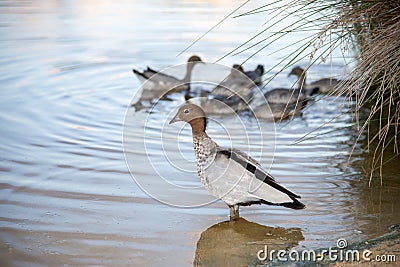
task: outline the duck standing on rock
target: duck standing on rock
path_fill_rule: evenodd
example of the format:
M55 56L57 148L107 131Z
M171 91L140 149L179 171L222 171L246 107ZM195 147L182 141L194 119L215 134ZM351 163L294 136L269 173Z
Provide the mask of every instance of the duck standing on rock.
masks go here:
M244 153L238 150L222 148L211 139L206 133L206 116L203 110L198 106L194 104L186 104L180 107L175 117L170 122L169 124L181 121L191 124L194 149L197 163L197 171L203 185L209 192L226 203L230 209L230 217L232 221L239 217L239 206L248 206L254 204L259 204L276 205L294 209L302 209L306 206L297 200L300 196L279 185L275 179L265 171L259 163Z

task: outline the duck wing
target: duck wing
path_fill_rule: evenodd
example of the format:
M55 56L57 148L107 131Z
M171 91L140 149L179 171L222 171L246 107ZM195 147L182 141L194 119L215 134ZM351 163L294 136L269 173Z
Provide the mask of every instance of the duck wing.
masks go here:
M335 86L341 82L340 80L333 78L324 78L319 80L318 80L311 83L310 84L310 85L317 86L320 84L328 85L333 86Z
M246 154L238 150L233 149L229 149L219 148L217 151L217 155L223 155L229 159L233 160L239 164L245 169L251 173L259 180L277 190L288 195L289 197L294 198L301 198L300 196L290 191L284 187L278 184L274 178L266 171L262 167L258 162Z
M223 95L219 95L213 94L208 98L210 99L222 102L227 105L230 106L235 105L241 101L241 99L240 97L236 95L229 96Z
M303 99L300 95L300 99L299 96L299 90L288 89L284 88L277 88L269 91L264 94L264 96L268 103L279 104L293 104L300 100L301 102Z
M143 73L144 75L155 82L170 83L176 83L180 82L180 80L173 76L165 74L161 72L156 71L148 67Z
M242 101L248 102L252 99L253 95L253 93L252 89L254 86L254 84L250 79L246 78L236 78L238 77L230 78L229 77L223 81L211 91L212 96L213 95L223 95L229 97L233 97L231 96L236 95L240 97Z
M324 78L313 82L306 86L309 88L316 88L320 89L318 91L322 93L327 93L332 90L336 88L341 82L342 81L332 78Z
M288 104L290 105L280 103L276 104L277 103L264 103L253 108L253 112L256 118L262 119L273 120L283 120L288 118L293 115L298 114L300 114L300 112L296 113L296 108L294 104Z

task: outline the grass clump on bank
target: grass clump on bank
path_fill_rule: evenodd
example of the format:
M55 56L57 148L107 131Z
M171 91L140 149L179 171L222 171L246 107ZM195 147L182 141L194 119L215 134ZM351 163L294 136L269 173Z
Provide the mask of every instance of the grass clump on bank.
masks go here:
M251 48L256 48L255 54L275 43L288 34L292 33L301 32L304 38L289 44L284 48L294 47L292 51L273 67L283 64L281 71L292 66L301 60L308 59L309 63L305 70L317 62L329 60L335 50L339 49L344 54L352 53L353 59L348 65L353 65L349 76L337 87L333 93L345 96L356 103L353 107L359 134L358 142L362 135L366 134L368 138L364 145L365 150L372 154L372 160L369 174L370 183L375 171L379 171L382 184L382 169L385 164L399 158L400 88L400 3L396 1L374 0L333 0L329 1L317 0L278 0L240 15L243 16L261 12L265 12L268 19L263 30L258 34L234 50L230 54L240 53ZM277 27L279 30L271 30Z

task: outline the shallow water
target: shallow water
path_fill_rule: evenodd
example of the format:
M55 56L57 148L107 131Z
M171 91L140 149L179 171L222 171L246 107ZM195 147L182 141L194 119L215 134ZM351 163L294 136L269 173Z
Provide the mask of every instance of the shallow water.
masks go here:
M308 209L295 211L277 207L254 206L241 209L242 220L235 224L227 223L228 210L222 202L214 200L201 186L196 174L189 127L166 124L177 105L183 102L183 95L174 95L171 101L160 102L155 113L146 108L139 111L129 107L140 86L130 69L149 65L159 69L185 62L189 55L198 54L207 61L214 62L256 32L266 20L262 14L238 19L229 19L180 56L175 56L242 3L238 1L148 1L139 4L132 1L1 1L0 6L0 82L2 86L0 101L1 144L0 179L0 233L2 266L106 265L113 266L189 266L194 264L215 265L249 264L266 244L276 248L303 247L309 248L334 245L339 237L345 237L349 242L377 236L387 231L388 226L400 221L400 207L396 204L400 190L397 178L399 170L397 165L387 170L383 188L374 183L370 189L362 167L367 159L356 151L351 160L347 159L357 135L352 125L352 114L348 113L332 121L340 112L348 110L340 101L330 97L319 101L290 123L257 122L250 116L244 115L240 124L231 116L210 120L208 133L221 145L234 146L248 152L262 163L281 183L301 196ZM334 56L332 64L319 64L309 72L309 81L331 72L338 75L344 72L343 60ZM269 70L283 56L267 50L258 54L244 66L252 69L261 62ZM249 51L234 57L229 57L220 62L229 66L244 60L250 55ZM270 86L290 86L294 81L282 73ZM292 143L326 122L315 134L326 133L298 144ZM166 182L177 186L166 187ZM197 73L205 72L199 66ZM256 3L242 9L250 9ZM126 164L123 150L131 172Z

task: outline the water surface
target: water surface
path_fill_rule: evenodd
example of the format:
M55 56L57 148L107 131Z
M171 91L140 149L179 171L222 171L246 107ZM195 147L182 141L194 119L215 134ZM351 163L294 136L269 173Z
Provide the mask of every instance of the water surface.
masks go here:
M183 102L182 95L175 95L172 101L161 102L152 114L147 108L139 111L129 107L140 86L130 69L150 66L160 69L183 62L193 53L210 62L214 62L257 32L267 19L264 14L227 20L186 52L177 57L181 51L243 2L237 1L117 1L1 1L0 6L0 82L1 86L0 111L1 160L0 165L0 232L2 265L31 266L79 265L114 266L188 266L195 264L229 264L231 259L242 259L239 264L249 264L266 243L281 248L308 248L333 245L340 236L355 241L377 236L387 231L387 226L399 222L399 183L394 179L398 174L398 167L390 169L383 187L375 183L369 189L363 168L366 158L356 151L351 160L347 160L356 136L351 114L339 99L329 98L319 101L290 123L285 122L275 125L270 122L257 123L251 116L243 115L241 125L229 116L210 122L208 134L222 145L232 145L248 152L266 166L281 183L301 195L308 209L295 211L277 207L257 206L242 209L243 220L236 224L227 223L228 209L222 202L213 200L201 186L196 174L189 127L164 125L177 105ZM342 59L334 56L332 63L317 65L308 73L310 81L330 74L341 75L346 70ZM249 69L261 63L269 70L284 56L267 50L261 52L244 65ZM158 199L154 199L143 191L133 178L152 184ZM248 51L237 56L225 58L221 63L228 66L245 60L252 52ZM289 86L296 81L282 73L269 86ZM315 134L326 133L296 145L292 143L326 122ZM181 188L166 192L161 185L160 175ZM130 175L123 153L123 149L133 161ZM125 119L127 124L127 148L122 144ZM198 208L181 208L188 205L199 204ZM229 125L229 138L222 130ZM254 2L242 10L257 6ZM263 132L263 143L257 138ZM210 205L202 205L206 200L212 201ZM345 115L331 120L344 111ZM247 130L248 138L243 135L243 129ZM276 48L288 41L282 40Z

